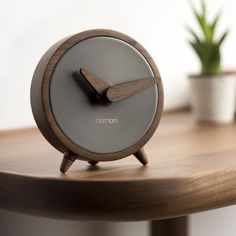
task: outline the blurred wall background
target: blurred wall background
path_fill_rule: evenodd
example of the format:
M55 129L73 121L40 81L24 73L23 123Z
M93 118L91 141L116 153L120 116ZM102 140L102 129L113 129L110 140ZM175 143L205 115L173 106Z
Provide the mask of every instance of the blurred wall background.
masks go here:
M190 9L190 2L186 0L121 0L117 1L105 0L96 1L92 0L38 0L0 0L0 17L1 35L0 58L0 130L10 129L35 125L31 112L29 96L31 78L35 67L42 54L56 41L68 35L92 28L108 28L120 31L129 35L139 41L151 54L159 67L163 80L165 92L165 110L178 108L188 105L188 92L187 73L198 72L199 66L197 59L187 43L189 36L184 27L186 24L197 27ZM191 218L191 236L207 235L222 236L232 236L236 234L236 228L234 220L236 216L236 207L231 207L194 215ZM223 65L227 68L235 68L236 64L235 56L236 48L236 0L206 0L211 17L220 8L223 13L220 25L220 29L227 27L232 30L223 48ZM119 226L111 226L114 232L119 229L122 235L133 235L137 224L141 227L146 227L146 223L134 223L132 224L119 224ZM199 6L201 0L191 0L193 4ZM140 235L144 235L145 231L139 230Z

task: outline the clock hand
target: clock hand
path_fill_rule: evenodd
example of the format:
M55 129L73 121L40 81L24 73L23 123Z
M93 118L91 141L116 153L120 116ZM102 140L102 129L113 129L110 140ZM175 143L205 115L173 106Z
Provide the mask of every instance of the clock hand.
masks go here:
M131 81L115 85L108 88L106 92L106 96L109 102L116 102L118 101L134 95L161 82L161 81L160 77L148 77L150 78L145 78Z
M110 102L116 102L118 101L134 95L148 88L153 86L159 82L161 81L159 77L150 77L131 81L119 84L113 86L108 83L90 71L84 68L80 68L80 72L83 76L99 95L101 95L101 98L104 98Z
M102 96L103 96L106 90L112 86L104 80L99 77L98 76L94 74L90 71L84 68L82 68L81 67L80 72L83 76L94 89L96 92Z

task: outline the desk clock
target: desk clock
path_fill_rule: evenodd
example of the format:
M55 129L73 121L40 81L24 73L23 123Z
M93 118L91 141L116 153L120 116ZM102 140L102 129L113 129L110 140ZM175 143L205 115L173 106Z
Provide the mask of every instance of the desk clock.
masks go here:
M116 31L103 29L96 29L83 32L64 38L53 45L43 56L36 67L31 84L31 105L33 114L39 129L50 144L63 154L63 158L60 169L64 174L76 159L87 161L93 166L102 161L110 161L123 158L133 154L144 166L148 161L143 147L153 134L158 126L163 107L163 88L159 72L153 60L146 50L136 41L128 36Z

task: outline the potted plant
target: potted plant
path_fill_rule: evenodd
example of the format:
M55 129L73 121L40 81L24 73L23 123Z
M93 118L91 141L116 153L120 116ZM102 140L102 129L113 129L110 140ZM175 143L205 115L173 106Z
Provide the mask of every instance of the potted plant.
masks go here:
M233 121L235 112L236 82L235 72L231 71L223 71L221 67L221 47L228 34L227 30L219 37L216 38L216 30L220 16L220 13L215 17L213 21L208 21L206 14L206 7L204 2L202 2L201 10L197 11L193 8L194 15L200 27L201 35L199 35L190 28L188 30L194 38L189 42L199 59L201 64L201 73L196 75L190 75L191 104L195 119L200 122L223 123L229 123Z

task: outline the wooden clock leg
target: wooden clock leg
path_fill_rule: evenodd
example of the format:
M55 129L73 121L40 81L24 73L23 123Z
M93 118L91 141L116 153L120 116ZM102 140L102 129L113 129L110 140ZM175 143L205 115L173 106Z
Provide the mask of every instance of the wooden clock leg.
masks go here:
M63 173L65 173L71 166L76 159L77 159L75 154L69 152L65 152L67 153L64 153L63 159L61 163L60 170Z
M148 160L145 152L143 148L142 148L135 153L134 154L135 157L144 165L146 165L148 162Z
M157 221L151 221L150 225L151 229L151 231L150 236L188 236L188 227L187 216L183 216L183 217L174 218L170 219L166 219Z
M95 166L98 162L99 161L94 161L90 160L92 161L88 161L89 164L93 166Z

